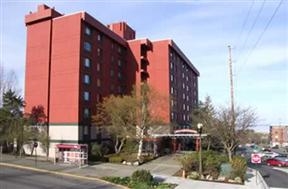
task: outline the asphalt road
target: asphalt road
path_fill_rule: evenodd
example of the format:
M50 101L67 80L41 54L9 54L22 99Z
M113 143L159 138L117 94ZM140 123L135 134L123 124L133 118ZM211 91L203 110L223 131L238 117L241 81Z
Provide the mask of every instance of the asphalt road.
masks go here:
M274 168L269 166L263 165L257 165L259 166L255 166L251 167L254 168L258 170L266 182L269 187L280 188L288 188L288 173L276 169L272 169Z
M83 180L65 177L44 173L25 170L1 166L0 169L0 189L80 189L78 188L85 189L118 189L120 188L100 181L95 181Z

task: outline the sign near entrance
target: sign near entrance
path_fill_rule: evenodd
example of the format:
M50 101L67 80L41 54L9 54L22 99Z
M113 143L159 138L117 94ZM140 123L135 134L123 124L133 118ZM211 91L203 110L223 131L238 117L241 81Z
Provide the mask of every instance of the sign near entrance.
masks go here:
M261 156L258 154L253 153L252 155L251 153L251 163L258 164L262 163L261 162Z

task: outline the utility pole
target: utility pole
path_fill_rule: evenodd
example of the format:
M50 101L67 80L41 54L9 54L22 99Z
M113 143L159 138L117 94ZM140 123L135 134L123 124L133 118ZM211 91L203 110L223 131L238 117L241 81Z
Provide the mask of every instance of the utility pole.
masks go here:
M231 106L232 121L233 127L235 123L235 117L234 102L234 91L233 78L232 63L231 47L232 46L228 45L229 57L229 72L230 86L230 90Z

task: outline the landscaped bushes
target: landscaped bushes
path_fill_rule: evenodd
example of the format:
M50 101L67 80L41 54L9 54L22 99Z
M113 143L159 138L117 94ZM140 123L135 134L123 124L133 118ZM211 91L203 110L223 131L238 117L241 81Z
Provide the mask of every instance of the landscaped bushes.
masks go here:
M245 179L245 176L247 168L247 163L245 159L246 158L244 158L240 156L235 156L232 161L232 177L233 179L237 177L239 177L243 180L242 181Z
M133 173L131 177L103 177L104 180L118 184L126 186L132 189L171 189L175 188L176 184L161 183L154 181L153 177L149 171L145 170L138 170L134 172Z
M223 155L213 151L204 151L203 156L202 165L203 163L203 170L204 175L209 175L213 177L213 179L214 179L218 178L220 170L221 164L228 161L228 159Z
M131 178L133 182L143 182L148 184L152 184L153 180L153 176L151 175L150 171L144 170L138 170L132 173L134 174L132 174Z

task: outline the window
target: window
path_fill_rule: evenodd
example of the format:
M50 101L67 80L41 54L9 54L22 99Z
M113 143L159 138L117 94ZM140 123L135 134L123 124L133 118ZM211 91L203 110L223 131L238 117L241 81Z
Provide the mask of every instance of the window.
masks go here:
M170 75L170 80L173 81L174 80L174 76L172 75Z
M84 58L84 65L87 69L88 68L91 66L91 60L88 58Z
M90 116L90 112L89 108L84 108L84 118L89 118Z
M114 75L114 70L110 70L110 76L113 77Z
M90 93L88 91L84 91L84 99L85 101L89 101L90 97Z
M118 76L119 77L117 78L122 79L122 75L119 71Z
M122 65L122 61L120 60L118 60L118 66L121 67Z
M98 93L96 96L96 102L100 102L100 95Z
M171 88L171 94L175 93L174 92L174 90L172 86Z
M83 133L84 135L88 135L88 126L86 126L88 125L84 126Z
M98 48L97 49L97 54L99 57L102 56L102 49Z
M97 40L100 41L102 41L102 35L100 34L97 35Z
M97 79L97 87L100 87L101 86L101 82L100 79Z
M123 93L123 90L121 86L118 86L118 93Z
M91 35L92 32L90 27L86 26L85 29L85 34L87 35Z
M112 84L110 87L110 91L113 92L115 88L116 87Z
M97 68L96 66L97 71L100 71L101 68L100 63L97 63Z
M91 52L92 48L91 44L88 42L84 42L84 48L87 52Z
M86 84L90 84L90 76L88 74L84 74L84 83Z

